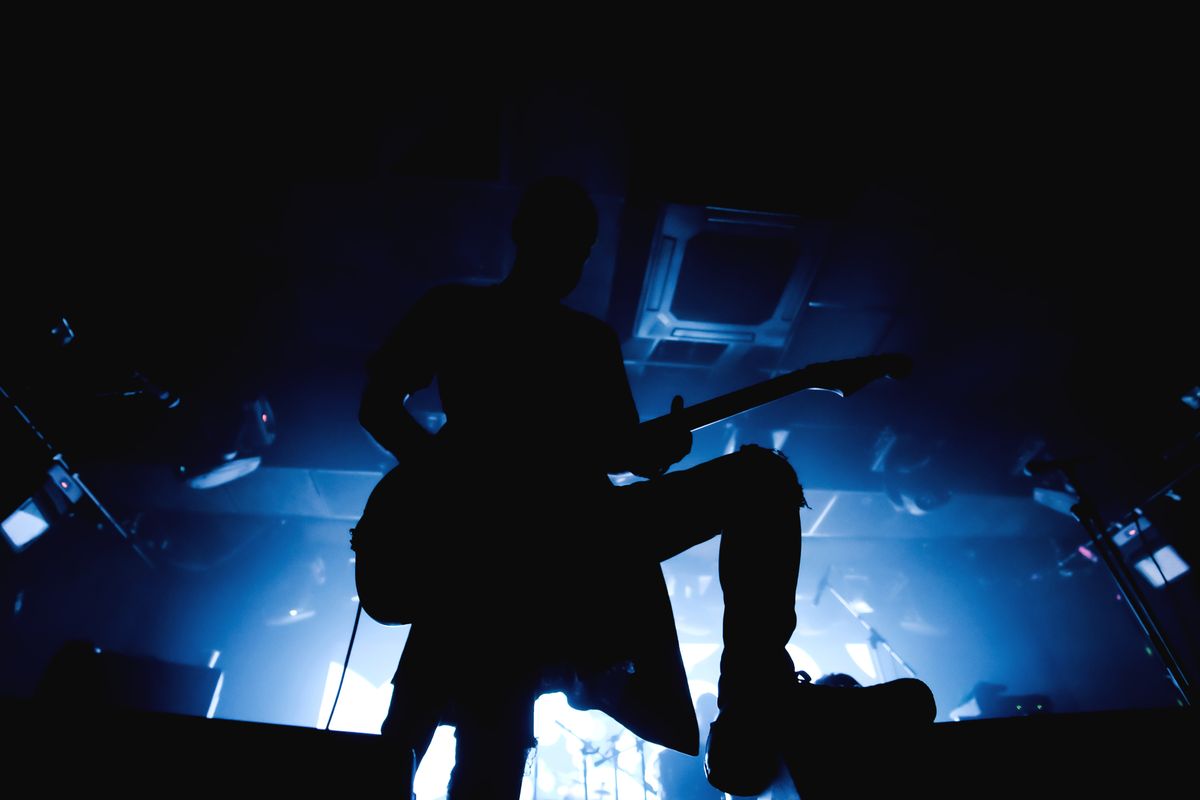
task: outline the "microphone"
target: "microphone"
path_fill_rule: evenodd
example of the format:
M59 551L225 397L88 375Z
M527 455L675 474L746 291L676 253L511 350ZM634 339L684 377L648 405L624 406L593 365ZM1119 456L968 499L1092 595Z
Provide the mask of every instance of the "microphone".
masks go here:
M829 586L829 580L832 568L832 563L827 568L822 578L818 584L816 592L813 599L813 604L814 606L818 605L822 594Z

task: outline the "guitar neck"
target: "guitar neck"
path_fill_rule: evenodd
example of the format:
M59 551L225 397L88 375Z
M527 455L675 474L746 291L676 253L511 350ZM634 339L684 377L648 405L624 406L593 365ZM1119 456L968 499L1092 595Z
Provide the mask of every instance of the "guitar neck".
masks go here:
M773 378L685 408L682 412L684 424L694 431L757 407L800 391L825 388L812 385L803 369ZM829 389L839 395L843 395L839 389Z
M849 395L871 382L883 376L901 377L909 371L912 363L904 356L889 354L811 365L682 409L678 418L690 429L695 431L730 417L800 391L809 390L829 391L841 396ZM670 414L647 421L647 426L663 422Z

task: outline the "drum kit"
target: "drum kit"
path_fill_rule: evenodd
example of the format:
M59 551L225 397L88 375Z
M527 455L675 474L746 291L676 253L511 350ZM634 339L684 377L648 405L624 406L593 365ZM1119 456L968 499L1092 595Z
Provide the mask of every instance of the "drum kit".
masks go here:
M623 736L619 733L607 738L601 744L583 737L557 719L556 724L578 743L582 760L582 778L583 800L595 798L619 800L620 775L624 774L641 787L642 800L648 800L650 795L658 796L658 792L646 779L646 764L645 741L638 737L634 737L634 743L624 749L618 749L617 743ZM607 773L607 765L611 765L611 790L606 775L596 790L590 789L589 760L593 770L604 766ZM628 751L636 751L639 757L638 762L639 771L635 772L619 764L619 757ZM535 759L533 800L538 800L538 767Z

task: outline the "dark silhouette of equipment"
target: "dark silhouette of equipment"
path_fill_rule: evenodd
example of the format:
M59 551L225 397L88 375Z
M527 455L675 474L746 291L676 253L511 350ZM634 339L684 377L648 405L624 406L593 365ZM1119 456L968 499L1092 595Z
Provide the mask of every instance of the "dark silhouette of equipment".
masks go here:
M89 642L75 641L66 644L53 658L38 687L39 700L76 709L116 708L173 713L200 717L211 716L219 696L222 672L214 668L180 664L147 657L134 656L103 650Z

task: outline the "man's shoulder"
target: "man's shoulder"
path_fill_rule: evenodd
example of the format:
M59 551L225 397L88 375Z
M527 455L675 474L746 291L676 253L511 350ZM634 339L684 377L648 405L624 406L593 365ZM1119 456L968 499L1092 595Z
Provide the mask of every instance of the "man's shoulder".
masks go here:
M418 301L419 303L430 304L477 302L483 299L490 287L460 283L449 282L434 285L425 292Z
M433 286L417 301L418 305L433 313L453 311L455 316L470 318L487 317L489 313L503 310L512 299L506 300L500 284L443 283ZM605 321L591 314L560 303L556 305L560 333L570 332L574 336L589 341L606 344L619 341L616 331Z
M441 319L450 316L472 316L476 310L487 305L488 287L461 283L442 283L433 286L417 297L411 308L411 315L419 319Z
M569 307L564 304L558 304L565 326L569 327L576 336L588 341L607 345L618 341L618 336L613 327L603 320L589 313Z

